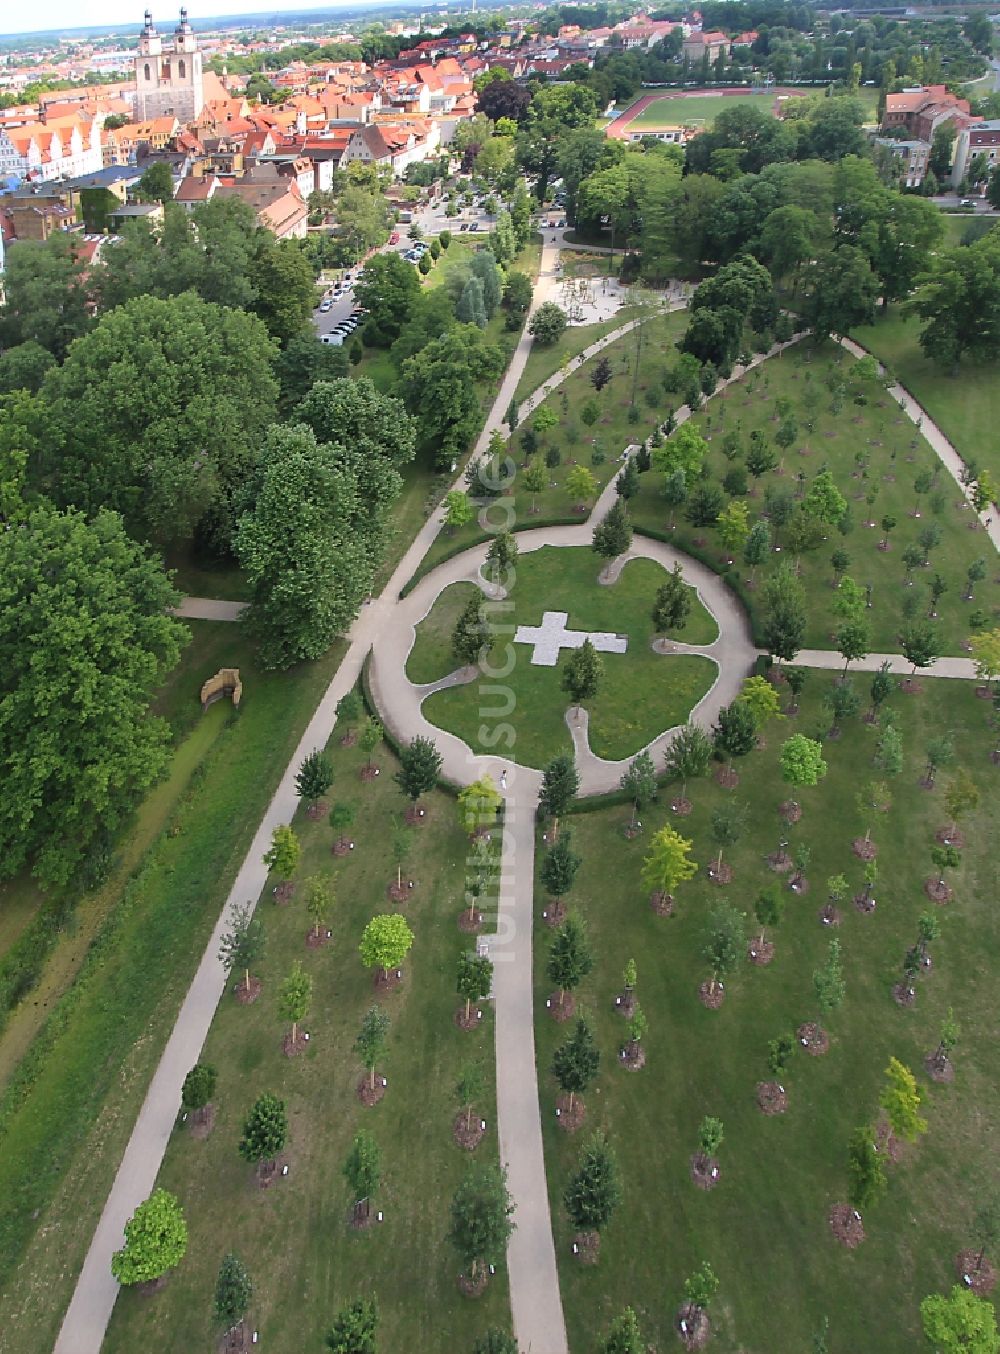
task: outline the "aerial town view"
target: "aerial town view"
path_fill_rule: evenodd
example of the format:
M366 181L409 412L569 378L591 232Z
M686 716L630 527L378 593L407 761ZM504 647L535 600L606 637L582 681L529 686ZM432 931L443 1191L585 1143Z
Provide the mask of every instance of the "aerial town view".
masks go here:
M1000 16L987 4L716 0L337 4L201 0L144 10L136 0L8 0L0 19L0 1352L11 1354L684 1354L1000 1354L1000 811Z

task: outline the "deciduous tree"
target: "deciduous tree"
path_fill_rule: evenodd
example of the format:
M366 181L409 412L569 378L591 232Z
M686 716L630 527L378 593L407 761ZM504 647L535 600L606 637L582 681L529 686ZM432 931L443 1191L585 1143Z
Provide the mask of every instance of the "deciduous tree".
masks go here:
M566 993L574 991L593 968L594 957L583 923L572 913L555 933L550 948L546 967L547 977L559 988L559 1006L564 1005Z
M553 1058L553 1073L560 1088L569 1098L569 1112L573 1111L576 1095L583 1093L597 1074L601 1057L589 1024L582 1018L577 1020L573 1033L555 1051Z
M456 1191L452 1203L449 1237L468 1273L470 1281L475 1284L480 1280L482 1267L501 1263L513 1225L511 1219L513 1203L507 1189L506 1173L499 1165L472 1166Z
M186 1252L188 1237L187 1227L179 1202L173 1194L158 1188L136 1208L124 1229L125 1246L112 1255L111 1268L113 1276L120 1284L127 1285L152 1281L162 1277L179 1263Z
M413 943L413 934L405 918L398 914L384 914L373 917L365 927L359 947L362 962L366 968L377 968L383 977L391 970L400 967Z

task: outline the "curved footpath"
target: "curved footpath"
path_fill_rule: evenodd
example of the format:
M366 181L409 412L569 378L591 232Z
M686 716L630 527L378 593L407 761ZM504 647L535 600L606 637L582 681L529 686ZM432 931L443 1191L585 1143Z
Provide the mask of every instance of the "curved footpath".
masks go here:
M225 986L226 976L217 956L221 935L231 926L233 908L259 899L268 875L262 859L275 825L290 822L298 805L294 779L304 756L327 743L335 725L337 704L358 679L364 659L376 637L394 626L398 594L417 568L444 523L441 504L423 525L378 598L363 608L348 634L349 648L304 733L264 815L211 936L152 1079L89 1248L54 1348L56 1354L98 1354L119 1289L110 1271L111 1255L122 1246L124 1224L152 1189L177 1115L183 1078L198 1057ZM533 1050L530 1062L518 1059L518 1084L498 1083L498 1124L516 1206L516 1222L508 1255L516 1337L533 1354L565 1354L566 1344L544 1174ZM511 1046L533 1039L531 992L531 909L534 804L538 793L529 773L519 773L508 808L512 825L509 846L505 837L501 895L508 903L500 922L511 922L515 938L508 961L498 965L495 988L498 1071L509 1066ZM492 429L500 427L532 345L526 325L476 447L476 455L485 451ZM556 280L557 248L543 244L540 272L530 313L547 298Z

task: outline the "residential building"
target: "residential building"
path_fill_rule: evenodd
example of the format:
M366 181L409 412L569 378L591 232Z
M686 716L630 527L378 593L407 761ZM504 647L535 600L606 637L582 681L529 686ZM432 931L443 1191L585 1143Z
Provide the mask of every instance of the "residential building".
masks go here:
M721 54L728 56L731 50L731 43L724 33L717 31L706 32L699 30L690 33L683 41L681 51L682 57L693 63L700 63L706 55L710 64L715 62Z
M972 123L959 131L953 151L952 184L958 186L965 177L971 160L977 156L983 156L991 170L1000 162L1000 120L981 120Z
M921 186L926 175L931 147L930 142L919 140L900 140L888 137L873 137L873 144L880 150L885 163L891 159L894 163L891 181L896 182L900 187L917 188ZM876 157L877 164L880 158L877 150Z

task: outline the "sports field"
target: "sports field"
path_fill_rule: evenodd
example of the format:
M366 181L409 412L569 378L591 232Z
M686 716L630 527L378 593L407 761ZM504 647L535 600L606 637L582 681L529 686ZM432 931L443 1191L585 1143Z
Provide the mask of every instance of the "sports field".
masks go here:
M643 95L625 110L609 125L608 134L615 138L623 138L641 129L653 130L670 126L702 127L711 123L723 109L735 105L752 105L771 112L778 95L786 95L792 97L809 92L805 90L781 87L755 93L748 91L693 91L647 94Z

